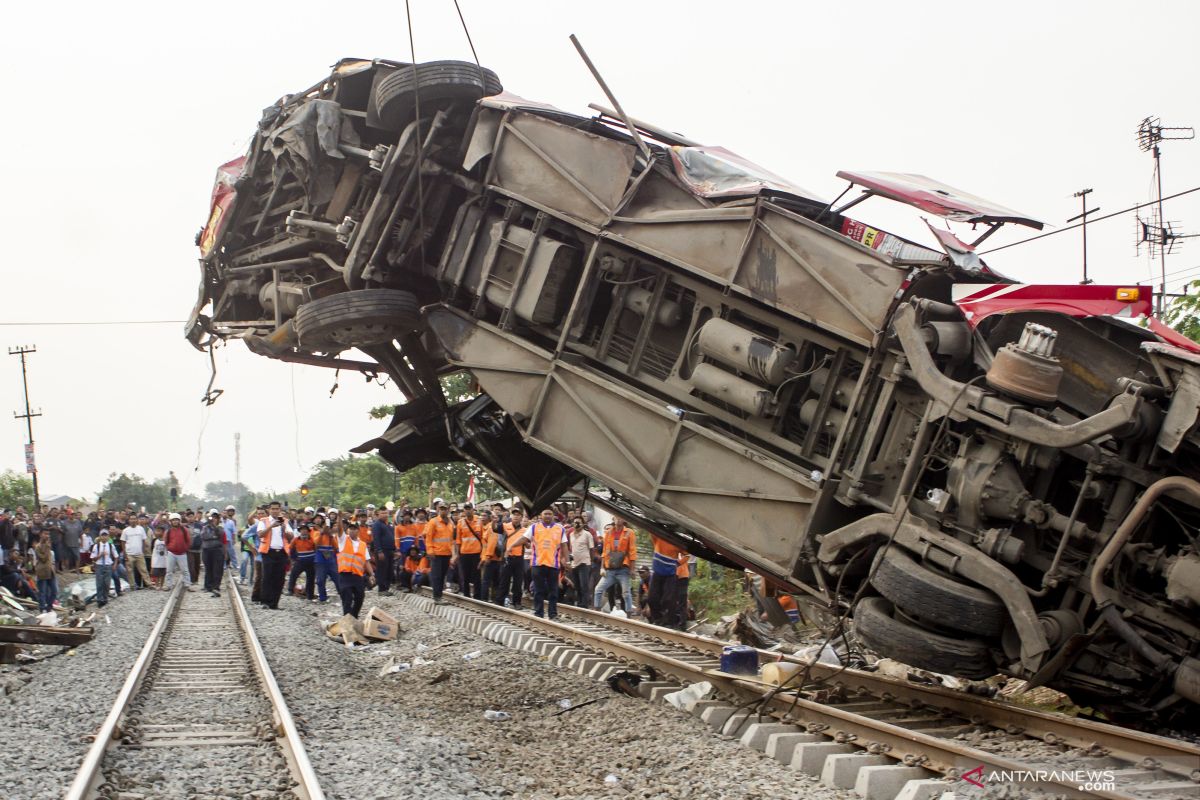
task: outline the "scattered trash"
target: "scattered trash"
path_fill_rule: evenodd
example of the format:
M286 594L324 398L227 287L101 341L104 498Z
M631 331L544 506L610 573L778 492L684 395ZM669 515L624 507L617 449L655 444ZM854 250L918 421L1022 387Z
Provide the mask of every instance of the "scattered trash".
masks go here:
M376 652L376 655L383 657L389 657L393 655L392 650L380 650Z
M379 640L392 640L396 638L399 628L398 619L375 607L371 607L367 612L361 633L368 638Z
M38 625L45 626L57 626L59 621L56 613L52 611L49 611L36 615L36 618Z
M340 618L331 622L321 623L328 636L333 639L341 639L348 649L353 649L355 644L366 645L368 640L363 635L362 624L351 615L347 614Z
M564 707L559 711L555 712L550 716L558 716L573 710L599 702L602 698L593 698L593 699L585 701L575 705L571 705Z
M66 652L67 657L68 656L75 656L76 652L74 649L71 649Z
M559 708L564 709L570 708L572 704L570 698L566 698L559 700L557 704Z
M618 608L614 608L609 612L611 616L622 618L628 618L628 616L624 610Z
M422 657L418 656L412 661L412 667L414 668L434 663L433 661L427 660Z
M397 663L393 661L380 670L379 675L381 677L388 675L406 671L410 669L412 665L408 662L401 662Z
M462 657L464 661L471 661L479 658L482 654L482 650L475 650L470 652L463 655Z
M842 663L833 647L827 643L823 647L819 644L797 650L794 655L805 660L811 660L815 659L817 662L834 666L841 666Z
M106 624L110 625L112 624L110 616L106 614L105 616L105 620Z
M430 648L423 643L416 643L416 652L427 652Z
M684 711L691 712L697 703L709 695L714 690L710 682L699 682L690 685L680 690L665 695L663 699L674 707Z
M484 715L487 720L494 721L505 721L513 719L510 713L504 711L490 710L486 710Z
M604 780L605 783L612 786L619 784L620 780L618 776L614 774L608 774Z
M621 671L614 674L607 679L608 684L612 690L618 692L626 694L632 697L639 697L638 686L643 679L641 675L627 671Z

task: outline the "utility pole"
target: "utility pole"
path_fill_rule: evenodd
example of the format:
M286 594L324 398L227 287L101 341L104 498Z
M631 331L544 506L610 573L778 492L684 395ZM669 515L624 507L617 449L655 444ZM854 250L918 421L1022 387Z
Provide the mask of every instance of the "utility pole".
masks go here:
M32 418L43 414L39 411L32 412L30 405L26 363L26 355L36 353L36 346L9 347L9 354L20 356L25 403L25 414L14 413L14 417L18 419L24 418L27 424L28 440L26 447L26 471L31 474L33 489L33 511L40 511L40 499L32 427Z
M1086 196L1094 190L1088 188L1075 192L1073 196L1081 199L1081 214L1067 220L1068 223L1082 219L1081 230L1082 228L1082 255L1083 277L1081 284L1086 285L1094 282L1088 278L1087 265L1087 243L1086 224L1088 215L1100 211L1099 207L1088 210L1087 205Z

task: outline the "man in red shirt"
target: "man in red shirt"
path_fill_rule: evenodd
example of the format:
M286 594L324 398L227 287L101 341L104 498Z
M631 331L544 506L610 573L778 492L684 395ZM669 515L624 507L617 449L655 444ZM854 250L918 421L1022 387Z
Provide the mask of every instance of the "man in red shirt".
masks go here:
M169 516L169 526L166 532L165 541L167 552L167 562L166 585L169 590L175 583L171 580L173 573L178 571L185 587L191 588L188 560L188 553L191 543L191 532L183 526L180 514L172 512Z

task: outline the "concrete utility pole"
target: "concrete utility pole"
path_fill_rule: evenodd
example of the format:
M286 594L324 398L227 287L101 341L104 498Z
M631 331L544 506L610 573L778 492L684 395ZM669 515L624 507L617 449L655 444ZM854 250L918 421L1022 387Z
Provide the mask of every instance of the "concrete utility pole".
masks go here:
M25 414L14 412L14 417L18 419L25 419L27 424L28 440L26 447L26 471L31 474L33 489L33 511L40 511L40 499L32 429L32 418L43 414L39 411L34 413L30 407L26 362L26 355L36 353L36 346L9 347L9 354L20 357L24 391L25 409Z

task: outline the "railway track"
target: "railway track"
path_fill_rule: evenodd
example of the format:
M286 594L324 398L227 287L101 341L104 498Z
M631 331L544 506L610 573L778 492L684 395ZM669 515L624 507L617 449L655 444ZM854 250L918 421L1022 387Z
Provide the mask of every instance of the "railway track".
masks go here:
M870 672L817 663L810 665L805 692L771 686L756 677L732 675L718 671L725 642L561 604L557 622L447 593L448 605L434 606L429 596L404 595L409 600L491 640L535 653L601 680L623 669L651 667L661 680L641 684L640 692L654 700L684 684L707 681L715 687L717 698L701 700L692 711L716 729L835 786L854 789L868 798L903 797L916 800L1003 783L1047 796L1120 798L1126 800L1170 800L1200 797L1200 747L1186 742L931 686L920 685ZM801 659L759 650L759 664L780 660L808 664Z
M242 797L254 791L255 796L325 800L298 732L253 629L240 595L231 580L220 598L175 586L111 709L99 729L75 779L66 794L67 800L112 799L124 792L149 797Z

